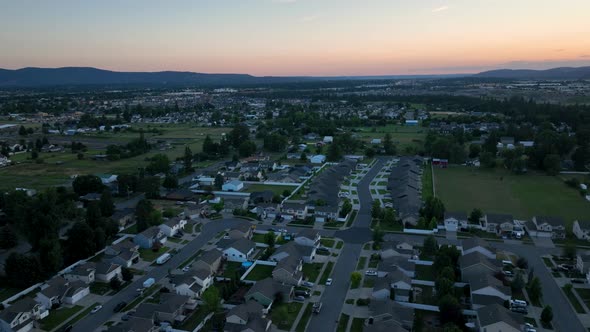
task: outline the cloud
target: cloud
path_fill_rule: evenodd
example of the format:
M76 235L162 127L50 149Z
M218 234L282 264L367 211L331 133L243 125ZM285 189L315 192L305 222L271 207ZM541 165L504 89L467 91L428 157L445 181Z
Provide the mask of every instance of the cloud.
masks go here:
M442 6L437 8L432 9L432 11L433 13L445 11L449 9L449 7L445 5L446 6Z
M322 16L316 15L309 15L311 16L306 16L301 19L304 22L309 22L317 20Z
M590 54L583 54L578 57L582 58L590 58Z

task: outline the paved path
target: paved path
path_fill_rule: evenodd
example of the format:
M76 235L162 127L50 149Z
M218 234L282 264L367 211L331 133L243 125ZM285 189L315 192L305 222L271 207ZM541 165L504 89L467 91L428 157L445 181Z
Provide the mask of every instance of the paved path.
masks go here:
M307 331L332 331L336 330L338 322L348 290L350 281L350 274L355 270L357 261L360 255L363 243L371 239L370 223L371 217L371 204L372 200L369 187L372 180L382 168L383 164L383 160L378 160L364 178L359 182L358 189L360 208L356 220L351 228L344 231L340 231L336 232L335 236L344 240L345 244L338 260L333 270L333 282L331 286L327 286L321 299L323 303L322 312L318 315L314 315L310 320Z

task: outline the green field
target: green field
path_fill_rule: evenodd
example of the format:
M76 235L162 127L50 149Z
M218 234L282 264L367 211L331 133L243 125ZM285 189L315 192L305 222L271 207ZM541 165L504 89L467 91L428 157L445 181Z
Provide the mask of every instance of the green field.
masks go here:
M407 147L411 147L415 149L423 149L424 140L428 129L420 126L404 126L391 124L391 125L376 127L364 127L358 128L356 133L358 134L360 139L366 142L370 142L374 138L384 139L386 133L390 133L392 137L392 141L397 145L398 152L403 152Z
M274 270L275 266L269 265L262 265L258 264L243 278L245 279L254 281L258 281L264 279L272 277L272 271Z
M325 263L304 263L302 268L303 276L309 281L313 283L315 283L324 264Z
M434 179L437 196L441 198L445 205L447 211L461 211L469 213L473 208L481 208L483 212L512 214L516 219L527 220L536 215L545 216L556 216L564 218L569 225L576 219L585 219L590 213L590 203L584 200L577 191L565 185L560 177L554 177L538 174L514 175L504 170L498 169L489 170L456 166L445 169L435 168L435 174Z
M78 160L77 155L72 153L66 148L64 152L50 153L40 153L39 158L45 162L38 164L30 159L30 152L11 156L11 160L19 164L0 169L0 182L5 189L11 189L16 187L39 188L67 184L72 175L78 174L119 173L136 173L139 167L145 167L147 163L145 159L159 153L167 154L171 161L182 156L186 145L190 147L193 153L200 152L206 135L210 135L214 141L219 140L222 133L229 132L230 128L210 128L196 127L184 124L176 125L152 125L162 131L162 135L148 133L144 136L154 144L158 141L171 143L171 149L161 151L156 148L147 153L131 158L114 161L95 161L90 158L96 154L104 154L108 144L124 144L135 138L139 137L138 133L125 132L121 133L98 133L91 135L83 135L70 137L46 135L50 142L61 144L66 141L72 140L79 141L87 145L88 149L83 160ZM148 125L134 125L135 128L146 127Z

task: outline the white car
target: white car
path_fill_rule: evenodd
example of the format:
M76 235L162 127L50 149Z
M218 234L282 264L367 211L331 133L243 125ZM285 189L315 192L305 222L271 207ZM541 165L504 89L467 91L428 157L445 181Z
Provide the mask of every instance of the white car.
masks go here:
M93 314L97 313L98 311L102 309L102 305L98 305L96 306L92 309L90 313Z
M378 275L377 271L373 270L366 270L365 275L368 276L376 276Z
M181 270L184 272L188 272L190 270L190 266L186 266Z
M529 323L525 323L525 332L536 332L536 330L533 325Z
M328 278L326 281L325 285L328 286L330 286L332 284L333 280L332 278Z

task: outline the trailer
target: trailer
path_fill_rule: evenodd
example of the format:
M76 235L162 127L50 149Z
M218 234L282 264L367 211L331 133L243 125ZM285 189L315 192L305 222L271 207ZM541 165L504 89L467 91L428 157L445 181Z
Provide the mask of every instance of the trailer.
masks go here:
M157 258L156 263L159 265L161 265L167 262L171 257L172 256L168 253L166 253Z

